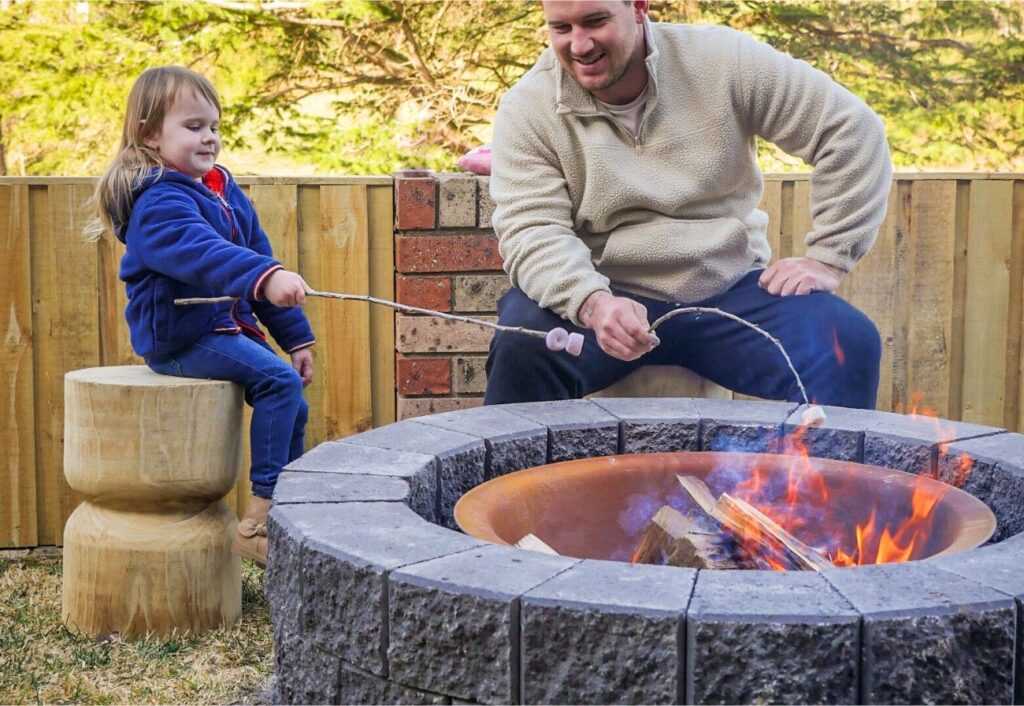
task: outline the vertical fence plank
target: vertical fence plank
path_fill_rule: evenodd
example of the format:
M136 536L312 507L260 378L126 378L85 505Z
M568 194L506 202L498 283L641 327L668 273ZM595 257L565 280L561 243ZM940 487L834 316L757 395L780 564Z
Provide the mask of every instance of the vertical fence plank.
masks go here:
M1024 433L1024 348L1022 341L1024 337L1024 180L1014 181L1012 215L1011 277L1009 326L1007 405L1004 410L1004 423L1009 429Z
M304 392L311 411L306 433L306 447L310 448L327 439L324 391L327 373L325 356L325 326L324 319L325 307L336 303L314 298L307 303L305 309L317 342L314 348L314 381ZM310 286L317 289L326 288L319 278L318 270L321 226L320 207L320 185L304 185L299 188L297 196L297 234L299 267Z
M124 313L127 303L127 298L124 285L118 278L120 262L126 247L112 235L108 234L98 242L99 311L101 325L100 332L100 353L102 364L111 366L144 364L142 360L135 354L131 346L129 332Z
M373 413L372 418L373 427L395 422L396 414L395 370L395 318L393 309L374 305L370 310L372 394ZM370 247L370 293L376 297L391 300L395 299L394 283L393 190L390 185L368 187L368 208Z
M897 270L897 253L899 233L899 200L895 183L889 195L886 218L881 225L876 241L871 249L844 279L838 293L867 315L878 328L882 344L879 387L876 409L891 410L893 403L893 366L896 320L896 291L894 276Z
M917 397L941 416L949 416L951 363L954 305L957 183L950 181L921 180L913 183L910 201L909 244L906 273L910 282L907 302L907 342L906 379L907 391L912 401Z
M796 181L793 185L792 212L792 228L788 235L790 239L788 246L788 252L790 257L804 256L806 252L806 238L812 227L813 223L810 206L810 182L806 179Z
M964 351L961 418L965 421L1002 426L1007 388L1006 352L1008 345L1013 188L1012 181L977 181L971 185L967 242L965 316L963 328Z
M67 371L99 365L100 361L97 267L97 245L84 241L81 234L85 219L82 206L92 190L88 184L55 182L46 190L45 204L40 201L34 208L30 197L31 230L33 246L32 289L36 304L34 330L40 334L36 344L36 364L37 482L40 543L61 544L65 520L80 500L67 485L63 475L63 376Z
M782 231L782 197L783 181L772 180L764 182L764 189L759 208L768 214L767 239L772 251L772 263L780 258L780 239Z
M38 540L36 503L34 397L33 383L34 373L30 277L29 188L25 185L0 185L0 258L5 264L5 274L0 284L0 304L3 314L3 344L0 348L0 407L5 419L0 431L0 489L0 547L24 547L37 545Z
M367 343L370 339L369 305L363 302L329 301L322 306L321 356L325 359L324 387L326 434L328 438L337 438L370 429L373 419L370 355ZM310 283L316 288L353 294L369 294L369 235L367 207L367 187L363 185L321 186L320 205L321 228L317 261L312 264L317 284Z

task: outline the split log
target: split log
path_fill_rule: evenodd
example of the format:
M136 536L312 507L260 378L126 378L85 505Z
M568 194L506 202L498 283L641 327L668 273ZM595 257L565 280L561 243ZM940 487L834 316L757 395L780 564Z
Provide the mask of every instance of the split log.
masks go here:
M747 502L723 493L716 501L706 485L696 477L678 475L677 480L693 501L709 516L717 521L741 540L754 545L764 556L782 557L795 568L817 571L832 567L833 563L816 550L794 537L775 522Z
M513 545L517 548L532 551L544 553L557 556L558 552L556 551L546 543L530 532Z
M712 527L706 527L691 515L684 516L672 507L665 504L655 515L647 527L632 557L632 563L658 564L701 569L728 569L747 568L736 556L729 538Z

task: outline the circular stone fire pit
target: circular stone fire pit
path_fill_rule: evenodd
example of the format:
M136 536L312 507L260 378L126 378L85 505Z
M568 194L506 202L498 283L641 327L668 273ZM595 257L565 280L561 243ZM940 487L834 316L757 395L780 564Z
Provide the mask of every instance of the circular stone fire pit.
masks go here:
M828 407L826 426L809 431L804 441L811 455L954 480L994 511L998 524L991 545L920 561L808 572L706 571L547 555L483 542L454 530L453 507L463 494L489 479L542 464L616 454L689 451L770 452L793 427L783 422L796 405L725 400L605 399L481 408L408 420L315 447L281 475L270 517L270 561L265 579L277 650L277 697L284 702L359 703L674 703L827 702L840 703L1020 703L1024 697L1024 640L1018 618L1024 596L1024 437L994 427Z

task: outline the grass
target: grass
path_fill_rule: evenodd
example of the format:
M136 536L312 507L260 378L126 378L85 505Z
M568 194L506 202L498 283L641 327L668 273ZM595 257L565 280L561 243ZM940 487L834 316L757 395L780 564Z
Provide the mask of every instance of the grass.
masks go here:
M29 557L22 559L0 559L0 704L21 703L191 703L218 704L262 702L273 671L273 648L268 607L262 589L263 570L243 560L242 617L233 625L212 631L196 639L169 639L151 638L133 642L91 639L68 632L61 622L61 559Z

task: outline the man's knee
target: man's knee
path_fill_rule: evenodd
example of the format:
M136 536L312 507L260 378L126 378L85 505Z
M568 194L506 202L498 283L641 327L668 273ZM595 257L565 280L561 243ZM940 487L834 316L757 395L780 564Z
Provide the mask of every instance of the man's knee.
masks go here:
M882 344L879 332L874 323L862 312L847 304L837 321L834 335L837 358L842 366L848 365L862 369L877 369L880 363Z

